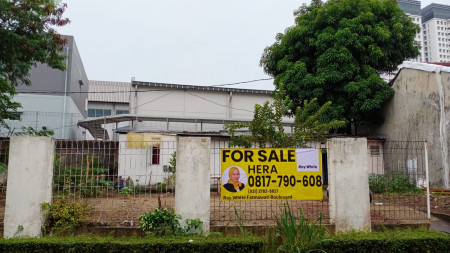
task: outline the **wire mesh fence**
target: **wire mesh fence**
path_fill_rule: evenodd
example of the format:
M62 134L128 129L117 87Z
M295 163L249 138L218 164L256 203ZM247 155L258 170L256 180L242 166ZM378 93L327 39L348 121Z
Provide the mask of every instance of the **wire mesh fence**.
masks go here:
M53 185L54 189L54 201L65 199L81 201L86 201L91 211L90 220L95 225L106 225L115 226L119 225L132 226L138 223L137 218L146 212L160 206L170 208L174 207L174 181L168 166L173 153L176 149L176 143L172 141L132 141L90 141L56 140L56 153Z
M307 219L317 219L322 213L322 223L330 223L328 198L326 192L327 176L324 177L323 192L324 198L321 200L266 200L240 201L225 201L221 200L220 187L221 183L220 150L224 148L228 148L228 140L217 140L212 142L211 150L212 158L211 184L215 190L211 194L211 225L224 225L236 223L238 219L237 214L245 225L273 225L277 217L280 217L281 209L287 202L295 213L297 218L300 213L300 208ZM327 175L326 158L326 143L314 142L307 145L311 148L322 149L322 159L324 163L322 175ZM255 145L253 148L257 148Z
M5 122L9 127L0 126L0 137L9 137L15 135L20 135L26 133L26 129L30 127L37 131L45 130L49 131L50 130L54 132L53 138L70 139L85 139L85 131L78 126L78 121L84 118L80 113L71 113L49 112L27 111L17 112L16 114L19 120L5 120Z
M174 161L177 144L175 135L166 135L144 134L135 138L122 135L121 141L96 141L56 140L53 186L54 201L62 199L87 202L91 210L91 222L95 225L124 226L137 225L139 216L159 206L170 208L174 207L175 197L175 174ZM426 195L423 190L426 180L424 142L373 141L368 140L369 184L372 192L371 211L372 223L379 224L421 223L427 220L427 208ZM220 149L228 147L228 139L215 137L211 140L211 170L210 174L211 204L211 225L223 225L232 224L237 221L235 210L246 225L272 225L286 200L232 201L222 201L220 197L221 182ZM297 213L301 208L307 219L316 219L322 212L324 224L330 222L329 205L326 189L327 185L327 151L325 143L311 143L310 148L322 148L323 173L324 183L323 200L288 200L291 206ZM6 173L8 165L9 139L0 139L0 225L3 221L6 195Z
M369 177L369 185L373 195L371 205L371 215L372 223L379 224L423 223L428 221L427 212L427 196L424 190L427 178L425 164L425 143L417 141L390 141L380 142L368 141Z

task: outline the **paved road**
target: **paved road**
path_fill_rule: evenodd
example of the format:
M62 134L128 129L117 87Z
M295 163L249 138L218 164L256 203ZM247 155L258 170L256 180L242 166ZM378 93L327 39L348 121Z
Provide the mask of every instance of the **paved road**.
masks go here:
M444 216L440 215L437 217L436 217L437 215L432 215L434 216L431 222L430 227L431 230L435 230L444 232L449 233L450 233L450 216Z

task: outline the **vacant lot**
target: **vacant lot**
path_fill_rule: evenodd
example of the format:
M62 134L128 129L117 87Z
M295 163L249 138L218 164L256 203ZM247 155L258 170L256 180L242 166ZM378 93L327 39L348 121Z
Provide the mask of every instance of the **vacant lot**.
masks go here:
M149 211L152 211L160 205L167 208L174 208L174 193L154 194L133 194L129 195L113 193L109 193L107 196L83 199L88 202L91 209L91 221L92 225L108 226L136 226L138 223L138 217ZM218 193L211 193L211 225L235 225L237 220L234 207L246 225L260 225L273 224L275 217L280 215L280 207L283 207L284 201L220 201ZM398 195L376 194L373 199L371 206L372 223L398 224L413 223L421 223L427 221L426 212L426 197L423 195ZM298 213L301 209L307 218L314 219L318 217L322 213L324 223L329 223L329 205L328 201L325 197L323 201L290 201L291 209ZM450 195L431 196L431 212L440 213L450 215ZM0 196L0 221L3 223L5 205L5 193Z

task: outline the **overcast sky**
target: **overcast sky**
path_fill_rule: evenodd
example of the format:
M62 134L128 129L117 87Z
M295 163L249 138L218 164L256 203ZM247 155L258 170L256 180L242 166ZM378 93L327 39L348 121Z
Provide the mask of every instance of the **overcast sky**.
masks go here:
M67 26L57 29L60 33L74 36L78 48L89 80L117 81L130 82L131 78L142 81L196 85L215 85L270 78L259 65L259 61L265 47L273 44L275 35L294 23L293 11L310 0L152 0L61 0L69 5L64 15L72 21ZM273 81L261 81L246 84L236 85L228 87L274 90ZM447 4L448 0L422 0L422 8L431 3Z

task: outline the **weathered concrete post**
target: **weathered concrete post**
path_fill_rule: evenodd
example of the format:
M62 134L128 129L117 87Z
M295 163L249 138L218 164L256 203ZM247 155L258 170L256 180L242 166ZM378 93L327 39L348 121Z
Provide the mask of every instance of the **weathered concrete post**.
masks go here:
M327 141L328 151L329 189L330 217L335 224L336 232L344 232L354 230L370 230L371 226L368 175L367 142L367 138L333 138Z
M53 139L48 137L13 136L10 140L7 191L4 224L4 238L19 237L37 237L41 235L41 226L44 222L44 218L41 211L41 204L45 202L50 203L52 198L52 189L53 167L55 148L55 143Z
M182 137L178 137L177 152L176 190L175 199L175 212L182 216L182 224L187 219L194 219L198 218L203 221L203 231L209 232L210 216L210 158L211 160L210 149L211 141L210 137Z

